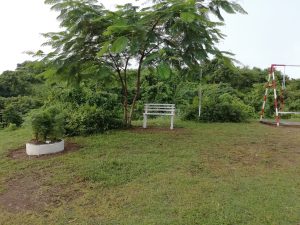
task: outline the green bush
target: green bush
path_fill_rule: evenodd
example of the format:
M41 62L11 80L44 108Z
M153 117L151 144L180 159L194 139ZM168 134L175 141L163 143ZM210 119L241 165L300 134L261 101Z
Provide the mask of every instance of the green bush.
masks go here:
M113 129L119 128L123 126L122 122L113 111L106 110L95 106L84 105L74 109L66 109L65 111L67 115L66 118L66 134L70 136L81 135L89 135L95 133L103 132L108 130Z
M12 97L7 99L6 102L6 106L12 105L13 107L17 109L17 110L22 116L26 114L32 110L32 109L36 109L41 107L43 104L44 103L40 100L36 98L28 96L20 96L16 97Z
M64 116L56 107L53 107L49 108L36 110L32 112L31 119L31 124L34 136L37 141L41 141L44 142L48 139L52 140L50 141L55 141L61 139L64 134Z
M0 111L2 111L3 115L2 119L2 123L6 126L11 123L17 125L15 126L20 127L23 122L23 117L29 112L33 109L34 109L38 108L42 106L42 102L39 100L26 96L18 96L20 97L1 98L0 96Z
M223 89L224 87L220 85L207 86L206 92L203 97L201 118L198 118L198 98L195 98L194 103L188 107L184 115L184 119L189 120L199 120L207 122L242 122L254 116L254 111L253 107L246 105L241 99L236 96L234 92L231 92L226 88L229 93L226 93Z
M11 131L13 131L17 129L17 125L12 123L10 123L6 129L6 130Z
M48 99L49 102L45 103L52 105L54 101L55 102L59 103L58 104L62 103L66 104L64 103L72 104L73 107L80 107L84 105L95 106L109 110L115 110L116 106L121 107L117 94L96 90L90 87L80 87L78 88L73 88L53 89Z
M21 114L16 108L11 105L10 105L4 109L2 113L2 117L3 121L7 124L11 124L9 123L16 124L19 128L23 122L23 120Z
M46 105L51 105L56 104L56 107L63 110L65 117L65 125L66 135L70 136L83 135L87 135L104 132L108 130L122 127L123 124L120 118L122 110L118 96L118 95L95 89L93 86L89 87L81 86L83 87L60 89L52 92L48 102L46 102Z

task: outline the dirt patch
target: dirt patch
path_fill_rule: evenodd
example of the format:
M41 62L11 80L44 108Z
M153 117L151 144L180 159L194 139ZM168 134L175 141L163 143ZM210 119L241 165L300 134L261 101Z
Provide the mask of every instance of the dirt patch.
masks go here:
M66 142L64 151L58 153L42 155L38 156L29 156L26 154L26 150L25 147L21 147L13 150L10 150L8 155L6 156L12 159L23 159L28 160L37 159L41 160L42 159L46 159L59 156L62 155L79 150L82 146L79 145L75 143Z
M59 186L50 186L46 183L44 179L47 175L42 176L38 174L29 174L31 175L16 178L9 180L6 184L6 191L2 194L0 194L0 207L11 213L18 213L28 211L49 211L49 207L57 207L65 202L67 203L77 198L82 194L79 189L74 186L63 185Z

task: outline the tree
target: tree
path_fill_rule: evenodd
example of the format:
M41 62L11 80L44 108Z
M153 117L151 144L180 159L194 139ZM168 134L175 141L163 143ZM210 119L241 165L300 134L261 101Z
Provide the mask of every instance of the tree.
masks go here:
M45 67L42 63L38 62L31 62L27 61L29 62L23 62L22 64L18 64L17 69L14 71L5 71L1 74L0 75L0 96L6 98L10 97L23 96L28 95L32 93L32 88L33 84L37 84L42 82L37 76L37 74L42 73L45 68Z
M124 123L130 127L136 103L141 94L142 70L151 67L157 68L157 74L168 78L172 70L188 69L193 70L197 69L201 63L206 60L212 55L220 57L225 53L216 48L216 44L224 37L218 27L224 24L220 9L224 10L228 13L246 13L239 4L225 0L154 0L151 6L142 8L128 4L117 7L116 11L109 11L95 0L45 0L45 3L52 5L52 9L60 12L59 19L65 31L44 34L48 39L47 44L52 46L54 50L43 58L55 66L51 72L73 82L78 85L83 79L99 77L104 80L112 78L119 83L122 91L122 102L124 110ZM134 96L130 96L128 92L130 85L129 80L134 78L129 76L128 70L133 67L137 68L134 76L135 86ZM212 13L220 20L216 23L209 18Z

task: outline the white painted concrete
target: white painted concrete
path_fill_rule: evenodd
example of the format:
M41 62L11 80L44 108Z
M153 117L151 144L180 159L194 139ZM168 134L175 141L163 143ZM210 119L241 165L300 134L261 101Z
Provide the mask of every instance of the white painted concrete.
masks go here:
M49 154L56 153L60 152L64 150L64 140L62 140L62 141L50 144L39 144L41 145L28 143L26 145L26 151L27 155L38 155Z

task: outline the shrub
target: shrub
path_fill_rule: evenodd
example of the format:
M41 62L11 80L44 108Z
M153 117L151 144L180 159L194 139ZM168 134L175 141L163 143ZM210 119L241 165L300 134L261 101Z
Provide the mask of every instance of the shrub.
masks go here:
M16 124L19 128L23 122L23 120L21 114L16 108L11 105L7 107L3 110L2 118L3 120L6 124L11 124L9 123Z
M20 97L1 98L0 96L0 111L2 110L3 113L2 122L3 125L6 126L11 123L15 124L18 128L23 122L23 118L27 113L33 109L34 109L38 108L42 106L42 102L36 99L26 96L18 96Z
M54 107L50 107L52 108L41 109L34 111L31 116L31 124L35 138L37 141L41 141L45 142L48 138L52 141L60 140L59 139L63 137L64 131L64 116L59 110Z
M61 89L57 89L50 94L49 101L44 104L49 106L55 103L58 108L62 108L65 116L65 125L66 135L70 136L83 135L88 135L96 133L100 133L112 129L119 128L123 126L120 116L122 112L122 107L117 94L107 92L98 90L91 85L87 87L83 85L82 87Z
M72 110L68 109L65 111L67 115L66 120L66 134L71 136L78 135L87 135L106 131L110 129L114 129L119 128L123 126L122 122L113 111L106 110L95 106L84 105Z
M10 123L6 129L9 131L13 131L17 129L17 125L12 123Z
M7 106L11 105L16 108L18 112L22 115L24 115L31 111L32 109L36 109L41 107L43 104L43 102L42 101L32 97L26 96L18 96L20 97L16 97L8 98L6 104Z
M189 120L199 120L207 122L242 122L254 116L254 111L253 107L246 105L241 99L236 96L234 92L230 93L226 93L225 91L222 91L222 86L218 85L214 85L214 87L208 87L208 89L203 97L201 118L198 118L198 100L199 99L195 98L194 103L188 107L184 115L184 119Z

